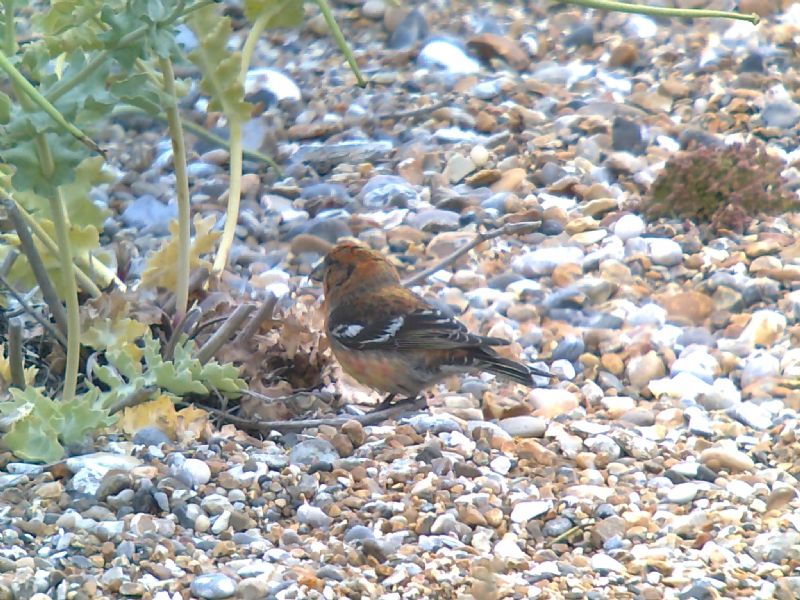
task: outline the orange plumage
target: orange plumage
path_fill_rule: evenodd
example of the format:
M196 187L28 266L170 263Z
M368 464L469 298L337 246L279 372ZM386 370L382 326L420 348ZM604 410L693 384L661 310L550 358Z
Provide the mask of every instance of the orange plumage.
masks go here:
M529 386L533 386L532 374L550 375L498 355L491 346L509 344L506 340L476 335L469 332L461 322L443 313L403 286L398 273L392 264L379 253L358 242L346 241L340 243L330 251L320 266L325 292L325 329L332 349L343 370L365 385L394 396L415 397L425 388L450 375L483 370Z

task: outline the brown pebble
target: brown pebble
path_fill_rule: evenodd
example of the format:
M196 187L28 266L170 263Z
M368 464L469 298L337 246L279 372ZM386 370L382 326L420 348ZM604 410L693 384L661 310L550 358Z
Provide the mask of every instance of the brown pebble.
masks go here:
M359 422L355 420L349 420L342 425L342 432L349 437L354 447L359 447L365 442L367 437L363 425Z
M750 14L754 13L761 17L766 17L776 13L780 8L780 2L777 0L740 0L738 12L745 14Z
M476 123L476 130L482 133L489 133L493 131L497 125L497 120L493 115L486 111L482 111L477 114L475 121Z
M509 65L518 70L524 70L530 62L530 58L523 48L514 40L510 37L491 33L483 33L473 37L467 42L467 46L473 50L483 59L488 60L492 58L499 57L506 61Z
M660 294L654 297L657 303L661 305L667 312L670 320L691 324L698 325L711 315L715 308L713 299L709 296L701 292L693 291L687 291L669 295Z
M639 60L639 53L638 49L633 43L623 42L613 48L609 60L609 66L614 67L631 67Z
M526 179L526 170L522 168L513 168L504 172L501 178L495 183L491 187L492 192L496 193L501 192L511 192L516 190Z
M562 263L553 270L551 277L554 285L558 287L566 287L574 283L583 275L583 271L580 265L573 263Z
M769 495L766 502L766 509L767 511L780 509L781 508L793 500L794 500L797 494L794 488L784 485L785 486L776 487Z
M621 357L615 353L611 353L605 354L601 357L601 364L604 369L616 376L618 376L622 374L624 370L624 363Z
M338 433L330 440L340 457L347 457L353 454L354 447L352 441L348 436L342 433Z
M314 235L310 234L297 234L292 240L290 246L290 250L295 256L306 253L315 253L321 256L326 254L333 246L330 242Z

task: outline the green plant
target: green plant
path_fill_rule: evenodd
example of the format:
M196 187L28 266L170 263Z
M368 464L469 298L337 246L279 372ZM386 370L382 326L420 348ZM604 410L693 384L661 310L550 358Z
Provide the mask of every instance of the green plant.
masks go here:
M797 206L797 197L785 187L785 181L781 173L784 165L781 160L768 154L764 146L752 142L718 147L702 146L679 152L670 159L652 186L643 206L643 212L650 219L661 217L678 217L709 224L714 231L725 229L741 233L757 214L780 214Z
M201 69L201 88L210 96L210 107L223 113L230 128L231 172L226 226L212 268L217 273L225 268L238 214L242 160L241 130L253 108L243 100L243 83L258 39L267 28L299 25L304 15L303 0L246 0L244 14L254 22L241 53L228 50L233 27L218 3L206 0L55 0L30 23L36 33L24 47L16 42L15 0L2 0L0 67L11 81L10 95L0 91L0 192L15 231L0 237L1 303L12 297L67 351L63 386L58 402L24 376L19 326L9 350L10 373L2 383L17 386L9 400L0 402L4 443L23 459L52 460L89 431L112 422L116 405L151 387L162 396L218 393L238 395L244 385L235 366L217 364L211 357L226 339L218 335L200 351L185 334L198 317L188 320L190 272L193 267L212 266L200 256L214 252L218 234L210 232L214 219L195 219L196 233L193 244L185 146L178 97L188 86L176 79L172 61L186 61L173 36L176 24L187 23L196 33L200 44L188 57ZM158 334L158 327L138 322L122 311L98 319L79 304L79 292L100 300L110 285L123 292L127 285L116 276L112 254L100 247L100 232L108 212L96 206L90 196L91 189L110 180L104 168L105 153L92 139L115 109L126 106L166 120L173 148L179 216L172 239L150 257L143 284L173 291L172 324ZM43 301L49 305L55 328L34 307ZM89 349L94 350L85 380L78 377ZM239 326L252 307L234 312ZM325 0L317 0L318 5L330 16ZM236 330L230 322L217 333ZM352 65L356 64L346 44L344 49Z

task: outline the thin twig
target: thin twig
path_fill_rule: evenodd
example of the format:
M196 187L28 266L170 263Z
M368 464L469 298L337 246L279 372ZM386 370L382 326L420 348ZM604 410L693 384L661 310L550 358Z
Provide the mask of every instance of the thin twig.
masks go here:
M37 249L30 231L15 203L5 199L4 203L12 220L20 242L20 246L27 259L36 280L40 288L42 295L52 314L59 330L66 335L67 327L66 313L45 267L40 254Z
M67 340L65 336L55 328L36 311L30 305L10 284L5 277L0 276L0 284L7 288L9 292L17 301L25 312L29 314L33 318L59 342L62 346L66 347Z
M407 412L413 412L417 405L404 404L392 405L384 410L372 412L364 415L356 415L343 417L325 418L291 421L262 421L239 417L217 409L204 407L204 409L230 423L245 430L255 430L266 435L275 430L283 433L300 431L310 428L316 428L321 426L340 427L348 421L354 420L365 426L373 425L394 418L398 417Z
M566 540L574 534L584 530L595 522L592 519L590 522L578 524L555 538L548 543L548 547L552 548L553 545L560 543Z
M274 310L278 299L274 294L270 293L268 297L263 302L241 331L235 338L235 343L240 344L246 343L257 332L264 321L272 319Z
M126 408L131 408L148 401L157 388L153 387L143 387L133 392L127 396L119 400L109 408L109 414L114 414L123 410Z
M195 357L203 364L207 363L241 326L244 321L255 308L254 304L243 304L236 308L221 327L214 333L200 349Z
M23 355L22 324L19 319L15 318L10 321L8 334L8 358L12 385L24 391L26 386Z
M472 241L464 245L432 266L411 276L404 281L404 285L409 286L415 285L420 283L438 271L450 265L476 247L486 241L505 235L522 235L533 232L539 225L539 221L535 222L509 223L498 228L484 232L479 232Z
M195 306L190 309L176 325L170 337L162 350L162 355L165 361L169 361L173 359L175 349L181 337L184 333L188 334L189 330L198 322L202 315L202 311L199 307Z
M184 129L199 138L219 148L230 150L228 141L187 118L182 123ZM112 117L124 117L130 114L134 114L142 117L157 120L166 123L167 119L166 115L160 114L152 115L137 107L127 105L116 107L112 112ZM253 150L243 149L243 157L248 160L267 164L274 169L279 177L283 177L283 172L273 158L263 153Z

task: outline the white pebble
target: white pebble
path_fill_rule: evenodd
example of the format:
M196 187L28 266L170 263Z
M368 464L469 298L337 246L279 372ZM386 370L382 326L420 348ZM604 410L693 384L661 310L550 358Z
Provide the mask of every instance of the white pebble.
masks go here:
M645 232L646 226L642 218L634 214L625 214L614 225L613 230L614 234L623 241L640 236Z
M489 152L484 146L480 145L476 145L471 149L470 153L470 157L473 163L479 168L484 166L488 162L489 158Z

